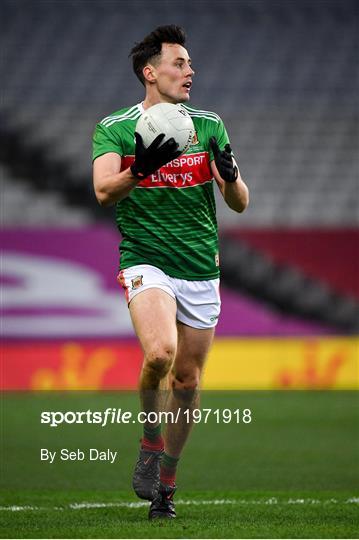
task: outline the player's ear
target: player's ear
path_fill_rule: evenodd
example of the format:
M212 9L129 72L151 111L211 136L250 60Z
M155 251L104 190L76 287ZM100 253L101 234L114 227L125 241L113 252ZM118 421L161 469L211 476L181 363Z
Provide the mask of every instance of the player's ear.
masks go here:
M146 81L150 82L151 83L155 82L156 78L155 69L151 64L147 64L143 69L143 75Z

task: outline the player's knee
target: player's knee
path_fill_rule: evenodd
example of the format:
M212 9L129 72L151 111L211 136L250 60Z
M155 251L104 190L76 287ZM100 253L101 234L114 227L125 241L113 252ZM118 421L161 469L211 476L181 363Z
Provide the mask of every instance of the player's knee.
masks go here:
M160 379L166 376L170 370L174 359L175 352L172 347L168 346L168 347L159 348L152 351L146 355L145 364L145 369L154 376L158 377Z
M174 396L181 405L181 406L189 408L193 407L196 401L196 397L198 394L199 381L199 377L194 374L188 374L184 377L180 377L182 376L178 374L173 377L172 382L172 390Z
M192 392L196 391L199 387L200 379L200 374L198 369L193 371L185 372L181 373L179 372L174 374L172 381L172 387L174 391L185 391Z

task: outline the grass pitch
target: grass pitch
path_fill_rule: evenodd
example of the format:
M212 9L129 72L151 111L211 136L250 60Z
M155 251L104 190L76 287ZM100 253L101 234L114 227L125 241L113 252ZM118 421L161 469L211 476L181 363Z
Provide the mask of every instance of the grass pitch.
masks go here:
M107 407L121 407L125 410L138 411L136 394L74 393L8 394L3 397L3 431L1 441L1 498L0 507L1 537L48 538L258 538L262 537L277 538L357 538L358 509L359 449L358 394L353 392L217 392L203 394L201 407L240 409L251 408L253 421L249 424L217 423L213 417L207 424L197 424L181 460L178 476L179 489L176 495L178 518L172 522L147 522L148 504L136 498L130 489L132 469L136 458L141 429L138 424L112 425L101 428L95 425L63 425L53 429L40 424L40 412L46 410L103 410ZM93 447L101 449L118 449L119 459L114 463L80 461L47 463L39 460L40 447L59 451L63 447L73 450Z
M357 537L358 504L345 494L316 493L296 494L291 499L288 493L272 493L267 496L263 493L240 493L209 491L204 492L192 491L184 491L178 499L176 520L169 522L147 522L148 504L139 502L128 492L108 493L78 492L74 493L62 492L25 492L9 495L6 499L14 505L18 501L29 509L1 511L2 530L6 537L43 538L198 538L297 538L334 538Z

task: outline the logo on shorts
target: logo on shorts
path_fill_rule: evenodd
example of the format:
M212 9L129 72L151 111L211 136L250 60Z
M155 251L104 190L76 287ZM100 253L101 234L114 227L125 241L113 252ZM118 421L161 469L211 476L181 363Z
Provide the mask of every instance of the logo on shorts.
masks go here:
M143 275L139 275L137 276L131 280L132 286L132 290L134 290L142 286L143 284Z
M211 323L212 322L219 318L218 314L217 316L211 316L210 318Z

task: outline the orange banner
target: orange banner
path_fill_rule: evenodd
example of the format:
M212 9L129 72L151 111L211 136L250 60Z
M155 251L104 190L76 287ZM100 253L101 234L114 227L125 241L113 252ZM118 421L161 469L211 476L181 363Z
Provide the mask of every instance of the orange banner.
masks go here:
M359 389L359 338L260 339L238 339L216 338L209 355L203 379L203 389ZM8 343L2 346L1 390L81 390L114 389L125 390L137 388L143 357L141 349L135 339L125 341L106 341L46 342Z
M120 342L59 342L12 344L5 345L2 349L2 371L1 388L8 390L62 390L133 389L137 388L142 361L142 352L138 344L132 340Z

